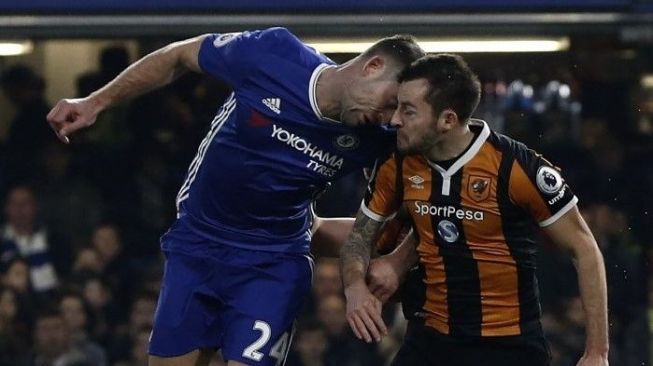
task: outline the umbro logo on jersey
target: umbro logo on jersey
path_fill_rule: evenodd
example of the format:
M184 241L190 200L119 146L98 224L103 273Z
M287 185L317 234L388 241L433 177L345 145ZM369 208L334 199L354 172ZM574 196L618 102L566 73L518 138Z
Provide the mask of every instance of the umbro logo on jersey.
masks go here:
M281 101L280 98L264 98L263 100L262 98L262 103L272 110L274 112L277 114L281 113L280 109L280 105Z
M425 179L420 176L416 175L409 178L407 179L412 182L411 187L418 189L424 189L423 182L424 184Z

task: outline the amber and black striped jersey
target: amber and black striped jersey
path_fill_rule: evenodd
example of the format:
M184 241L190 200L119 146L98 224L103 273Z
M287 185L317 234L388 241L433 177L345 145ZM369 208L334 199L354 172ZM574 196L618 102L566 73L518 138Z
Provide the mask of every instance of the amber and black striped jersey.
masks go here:
M419 241L417 249L420 257L420 267L424 268L422 313L426 324L447 335L498 336L521 335L539 328L540 309L537 282L535 277L536 255L535 237L537 226L544 227L553 223L576 204L577 199L554 166L523 144L490 130L485 121L471 120L470 127L477 135L468 150L446 169L420 155L402 157L394 155L376 167L361 209L370 218L381 221L390 217L403 205L408 212Z

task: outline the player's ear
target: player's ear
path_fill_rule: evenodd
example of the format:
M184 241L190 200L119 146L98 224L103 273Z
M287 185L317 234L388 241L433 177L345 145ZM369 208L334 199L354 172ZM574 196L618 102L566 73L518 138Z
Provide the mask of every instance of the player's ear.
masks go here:
M458 116L456 112L449 108L446 108L440 113L439 118L445 130L449 130L456 126L459 122L459 120Z
M363 72L364 76L370 76L368 75L378 74L383 72L386 64L385 60L381 56L377 55L373 55L366 60L363 66Z

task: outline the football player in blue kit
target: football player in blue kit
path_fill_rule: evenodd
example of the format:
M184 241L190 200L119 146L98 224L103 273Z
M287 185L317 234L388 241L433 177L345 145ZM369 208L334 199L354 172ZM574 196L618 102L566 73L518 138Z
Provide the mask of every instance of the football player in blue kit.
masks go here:
M199 148L177 197L177 218L160 242L167 260L149 351L151 366L206 365L214 349L220 349L229 365L283 365L292 337L293 322L310 288L313 264L309 252L312 224L311 204L314 198L330 181L374 163L375 158L393 151L396 141L394 131L386 127L395 109L399 71L424 54L411 36L395 36L382 39L354 59L339 65L302 42L284 28L271 28L260 31L205 35L171 44L142 58L102 88L82 99L62 99L49 113L48 120L60 139L67 143L71 134L94 123L97 115L112 105L167 84L185 70L203 72L226 81L234 89L211 123L209 131ZM338 225L337 220L319 223Z

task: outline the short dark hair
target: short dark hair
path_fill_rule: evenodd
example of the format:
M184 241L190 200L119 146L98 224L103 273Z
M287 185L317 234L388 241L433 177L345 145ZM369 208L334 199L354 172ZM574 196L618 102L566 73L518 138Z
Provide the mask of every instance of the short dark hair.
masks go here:
M401 68L406 67L416 60L425 55L425 53L417 43L415 37L408 35L393 35L395 36L386 37L378 41L360 55L364 57L369 57L377 55L383 55L388 56L393 60L398 63Z
M461 121L468 121L480 101L481 89L479 80L477 76L460 56L451 54L426 55L414 62L400 73L399 78L400 83L425 78L430 86L425 99L432 107L434 112L438 114L446 108L451 108L458 116Z

